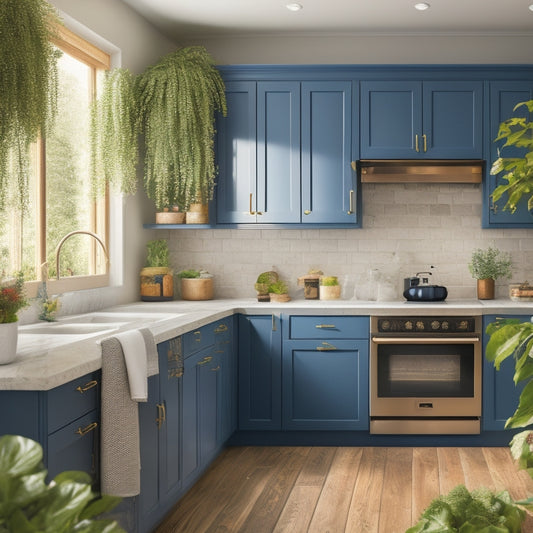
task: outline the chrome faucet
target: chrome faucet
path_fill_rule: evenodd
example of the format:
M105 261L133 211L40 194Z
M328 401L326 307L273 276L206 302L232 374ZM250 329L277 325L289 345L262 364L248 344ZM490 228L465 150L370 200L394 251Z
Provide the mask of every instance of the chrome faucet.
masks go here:
M101 245L106 261L106 272L109 264L109 258L107 250L105 245L98 235L92 232L84 230L76 230L69 233L62 238L58 244L56 248L56 268L57 272L56 275L56 279L59 280L60 278L60 252L63 245L67 239L74 235L79 234L83 234L88 235L92 237Z

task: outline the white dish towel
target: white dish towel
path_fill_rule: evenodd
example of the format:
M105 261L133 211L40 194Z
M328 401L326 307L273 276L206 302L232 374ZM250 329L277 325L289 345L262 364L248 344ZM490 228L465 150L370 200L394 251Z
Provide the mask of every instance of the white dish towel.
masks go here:
M147 351L143 336L141 331L135 329L115 334L115 336L121 344L127 371L130 394L132 400L139 402L146 402L148 398L148 386L147 379L148 375L147 368Z

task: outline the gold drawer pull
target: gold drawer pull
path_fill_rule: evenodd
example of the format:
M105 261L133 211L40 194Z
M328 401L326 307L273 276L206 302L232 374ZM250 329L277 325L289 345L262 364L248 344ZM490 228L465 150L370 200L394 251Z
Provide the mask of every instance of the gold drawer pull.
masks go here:
M354 208L354 190L350 190L349 195L349 209L347 213L347 214L351 215L355 213Z
M75 433L81 436L84 436L94 430L98 427L98 423L97 422L93 422L84 428L79 427L76 431Z
M215 372L219 370L220 370L220 366L219 364L216 368L212 368L211 371Z
M195 341L197 342L201 342L201 331L197 330L199 331L195 331L193 334L195 337Z
M304 215L309 215L311 214L311 210L304 210Z
M252 203L253 193L250 193L249 200L249 214L253 216L256 215L256 212L252 210Z
M96 380L91 380L93 381L90 381L83 386L79 386L75 389L81 394L82 394L95 387L99 384L98 383Z
M318 329L336 329L336 326L331 324L319 324L315 326Z
M226 324L219 324L215 329L215 333L220 333L228 331L228 328Z
M316 348L317 351L334 351L338 349L333 345L327 342L322 342L323 345Z
M210 362L213 358L212 356L205 356L203 360L198 362L197 365L199 366L204 365Z
M160 428L165 420L166 420L166 411L164 403L160 404L157 404L158 413L158 417L156 419L157 427Z

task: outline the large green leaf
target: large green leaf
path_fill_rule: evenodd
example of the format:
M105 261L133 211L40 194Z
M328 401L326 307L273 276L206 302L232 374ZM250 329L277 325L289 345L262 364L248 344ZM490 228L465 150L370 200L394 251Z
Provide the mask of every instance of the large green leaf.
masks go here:
M18 476L33 473L41 464L43 455L42 448L37 442L19 436L9 435L3 435L0 439L0 475Z
M525 427L533 422L533 381L529 381L522 391L519 401L519 406L513 415L506 422L505 428L514 428Z
M84 510L80 516L81 519L87 519L95 517L103 514L110 511L118 505L123 498L109 495L101 495L100 497L90 502Z
M485 356L488 360L493 362L497 370L499 370L502 361L513 354L519 344L521 335L521 329L519 325L513 324L509 324L499 329L492 334L485 350Z

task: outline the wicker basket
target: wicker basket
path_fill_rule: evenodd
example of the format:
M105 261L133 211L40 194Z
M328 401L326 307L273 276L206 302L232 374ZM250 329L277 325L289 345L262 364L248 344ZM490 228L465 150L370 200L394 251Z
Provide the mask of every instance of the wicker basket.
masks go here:
M208 224L209 220L208 205L206 204L191 204L186 214L186 224Z
M213 298L214 287L213 286L213 278L181 278L181 297L185 300L209 300Z

